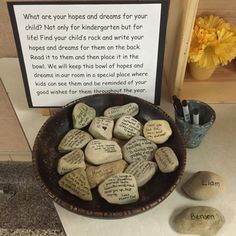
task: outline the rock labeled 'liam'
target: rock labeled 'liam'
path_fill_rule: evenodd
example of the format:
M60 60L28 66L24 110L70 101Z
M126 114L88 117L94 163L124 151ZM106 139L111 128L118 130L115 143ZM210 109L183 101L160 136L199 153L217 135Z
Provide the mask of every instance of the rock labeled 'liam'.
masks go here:
M80 149L75 149L75 150L68 153L59 159L57 168L57 172L61 175L62 175L73 170L77 168L80 168L85 169L86 167L84 160L84 154L82 150Z
M137 135L141 135L142 133L143 127L141 123L136 119L133 117L129 115L125 115L123 116L117 120L114 129L114 137L122 139L127 140Z
M149 140L148 140L142 136L136 136L132 138L122 147L122 149L123 155L125 160L129 163L131 163L135 161L146 160L152 160L154 156L154 152L156 151L157 147L157 145Z
M127 173L132 174L135 178L137 182L138 187L140 187L147 183L153 176L155 173L157 169L157 165L156 163L151 161L147 161L143 160L144 161L137 161L133 162L125 169L125 173Z
M101 197L105 199L108 202L114 204L119 204L119 205L132 203L138 201L139 197L138 187L134 176L130 174L125 173L121 173L112 176L107 179L98 186L98 190Z
M185 209L177 215L175 217L173 222L174 227L176 231L182 234L196 234L204 236L210 236L214 235L221 229L225 222L225 218L224 217L220 211L214 208L205 206L199 206L195 207L190 207Z
M114 161L122 159L122 154L120 146L114 141L110 140L95 139L88 143L88 144L85 149L85 157L86 161L95 165L98 165Z
M157 144L161 144L167 141L171 135L172 133L172 131L168 121L164 120L149 120L149 121L145 123L143 130L144 137L153 142Z
M89 106L84 103L80 102L81 103L76 104L73 109L72 116L73 123L73 127L79 129L86 127L87 125L91 123L91 121L95 118L96 114L96 110L93 108Z
M59 186L72 194L83 200L87 200L88 201L92 200L92 194L90 188L85 170L81 168L78 168L64 175L59 181Z
M115 174L122 173L127 166L129 164L123 160L120 160L116 161L104 164L97 166L91 166L87 167L86 171L89 183L91 188L93 188L109 177Z
M124 115L128 115L133 116L137 115L139 111L139 107L138 104L134 103L130 103L120 106L116 106L108 108L104 111L104 116L105 116L109 117L113 119L117 119Z
M92 134L94 138L99 139L103 139L108 140L112 139L112 135L113 131L114 121L113 119L108 117L103 116L101 117L95 117L89 127L89 131L91 135Z
M155 153L155 159L159 168L161 172L166 173L170 173L176 170L179 165L179 162L177 157L174 151L169 147L165 146L158 149L157 150Z
M222 177L217 174L213 172L207 171L200 171L196 173L182 186L183 191L190 197L196 200L206 200L210 199L214 197L220 193L223 192L224 188L224 182Z
M68 131L59 144L58 149L58 151L63 153L71 151L76 149L80 149L84 147L87 143L93 139L93 137L88 133L84 131L77 129L73 129Z

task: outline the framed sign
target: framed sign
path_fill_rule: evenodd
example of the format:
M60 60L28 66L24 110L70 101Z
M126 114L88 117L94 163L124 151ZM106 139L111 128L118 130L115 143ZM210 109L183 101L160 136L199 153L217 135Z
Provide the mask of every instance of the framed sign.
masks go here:
M8 6L16 44L29 107L55 107L62 106L71 101L87 95L106 93L122 93L140 97L152 103L159 104L160 100L165 34L168 10L168 1L164 0L143 1L121 2L117 1L93 2L8 2Z

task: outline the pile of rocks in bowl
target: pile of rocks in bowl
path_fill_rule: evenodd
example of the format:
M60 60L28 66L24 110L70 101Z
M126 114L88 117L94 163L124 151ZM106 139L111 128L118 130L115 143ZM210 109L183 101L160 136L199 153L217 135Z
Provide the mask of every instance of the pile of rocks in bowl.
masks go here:
M110 107L105 110L102 116L96 116L96 110L84 103L81 102L75 105L72 113L73 129L69 130L61 140L58 147L58 151L65 154L58 160L57 173L63 175L58 182L60 187L81 199L87 201L93 200L91 189L97 187L101 197L111 204L128 204L139 200L139 188L146 184L159 171L166 174L173 172L178 168L179 164L178 159L174 151L168 146L165 143L173 133L169 124L166 120L150 120L143 124L134 117L139 113L139 106L135 103L130 103L120 106ZM159 143L163 146L158 148Z

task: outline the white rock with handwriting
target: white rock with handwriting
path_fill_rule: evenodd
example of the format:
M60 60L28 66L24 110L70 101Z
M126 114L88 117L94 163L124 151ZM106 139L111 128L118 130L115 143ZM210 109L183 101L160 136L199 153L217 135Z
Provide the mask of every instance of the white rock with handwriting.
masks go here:
M130 103L120 106L115 106L108 108L104 111L104 116L105 116L109 117L113 119L117 119L124 115L128 115L133 116L137 115L139 111L139 107L138 104L134 103Z
M114 122L115 121L111 118L103 116L99 117L95 117L91 123L89 127L89 131L91 135L92 134L94 138L99 139L111 140L112 138Z
M172 133L172 130L167 120L150 120L144 124L143 132L144 136L145 137L151 141L157 144L162 144L168 140Z
M206 206L198 206L196 207L190 207L185 209L175 216L173 221L173 225L176 231L182 234L195 234L205 236L212 236L216 234L221 229L225 222L225 219L223 215L220 211L215 208Z
M110 140L95 139L88 143L88 144L85 149L85 157L86 161L95 165L98 165L114 161L122 159L122 154L120 146L114 141Z
M139 199L139 195L138 188L135 177L133 175L125 173L120 173L110 177L100 184L98 188L99 193L101 196L103 198L108 202L112 204L118 204L120 205L127 204L135 202Z
M80 149L76 149L72 151L61 157L58 162L57 171L60 175L62 175L73 170L77 168L80 168L85 169L86 167L84 160L84 152Z
M87 143L93 139L93 137L88 133L84 131L77 129L72 129L68 131L59 144L58 148L59 152L65 153L76 149L80 149L84 147Z
M72 114L73 126L75 128L76 128L80 129L85 127L95 118L96 114L96 110L93 108L89 106L84 103L80 102L81 103L78 103L74 106Z
M138 120L133 117L129 115L125 115L123 116L117 120L114 129L114 137L122 139L127 140L137 135L141 135L142 134L143 126Z
M157 150L155 153L155 159L159 168L161 172L166 173L170 173L174 171L178 168L179 164L179 163L178 159L174 151L169 147L165 146L158 149Z
M224 188L224 183L223 178L219 175L213 172L207 171L200 171L194 174L193 174L191 178L185 182L183 186L182 187L183 191L190 197L196 200L207 200L213 198L222 192L223 192Z
M133 162L125 169L124 173L128 173L134 176L137 182L138 187L140 187L147 183L153 176L156 173L157 169L157 165L156 163L151 161L147 161L143 160L144 161L137 161Z
M117 160L119 161L116 161L104 164L97 166L91 166L87 167L86 171L89 183L91 188L93 188L109 177L115 174L122 173L127 166L128 165L126 161L122 160Z
M152 160L154 156L154 152L156 151L157 147L157 145L149 140L148 140L142 136L138 136L135 136L128 141L122 148L123 155L125 160L129 163L131 163L135 161L144 160Z
M64 175L58 182L60 187L74 195L83 200L90 201L92 200L92 194L90 188L85 170L81 168L78 168Z

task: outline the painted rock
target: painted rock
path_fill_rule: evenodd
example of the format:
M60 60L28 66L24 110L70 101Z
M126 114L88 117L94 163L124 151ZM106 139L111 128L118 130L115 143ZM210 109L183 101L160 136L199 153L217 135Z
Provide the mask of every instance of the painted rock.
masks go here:
M81 102L77 104L76 104L73 109L72 115L73 125L74 128L80 129L87 126L95 117L96 115L96 110L93 108Z
M122 159L122 154L120 146L114 141L108 140L95 139L88 143L88 144L85 149L85 159L89 162L95 165L98 165L114 161Z
M96 187L96 186L109 177L115 174L122 173L127 166L128 164L123 160L119 160L117 161L116 161L100 165L101 166L89 166L86 170L87 175L90 186L92 188Z
M133 116L137 115L139 111L139 106L135 103L129 103L121 106L117 106L111 107L109 108L104 111L104 116L105 116L109 117L113 119L117 119L124 115L128 115Z
M166 173L170 173L176 170L179 165L179 162L177 157L174 151L169 147L162 147L158 149L157 150L155 153L155 159L159 168L161 172Z
M165 120L149 120L149 121L145 123L143 130L144 137L145 137L151 141L152 141L157 144L161 144L167 141L171 135L172 133L171 127L170 127L169 123Z
M223 192L224 188L224 183L223 178L215 173L207 171L200 171L196 173L182 186L183 191L190 197L197 200L206 200L210 199L214 197L220 193Z
M153 176L155 173L157 169L157 165L155 162L149 161L145 161L145 160L143 161L137 161L133 162L128 166L124 172L124 173L128 173L134 176L137 182L138 187L140 187L147 183Z
M112 139L112 136L114 123L113 119L112 119L108 117L95 117L90 125L89 130L90 134L92 134L94 138L99 139L103 139L108 140Z
M84 154L82 150L80 149L76 149L73 151L68 153L59 159L57 168L57 172L61 175L65 175L64 174L73 170L77 168L80 168L85 169L86 167L84 160Z
M137 120L131 116L128 115L124 115L116 121L115 127L114 130L114 135L117 139L118 138L126 140L131 138L137 135L141 135L143 127L141 123Z
M220 211L214 208L205 206L196 206L198 207L193 207L187 208L184 210L174 218L174 227L177 232L184 234L196 234L204 236L209 235L209 236L214 235L219 231L224 224L225 223L225 219L223 215L222 215Z
M92 200L92 194L90 188L85 170L81 168L80 168L73 170L73 171L66 174L59 180L59 185L60 187L74 195L83 200L87 200L88 201Z
M63 152L62 153L71 151L77 149L83 148L87 143L93 139L93 137L88 133L84 131L77 129L73 129L69 131L68 131L61 141L58 147L59 152Z
M115 204L121 204L119 205L133 203L139 199L139 196L137 184L134 176L130 174L124 173L120 173L110 177L100 184L98 188L99 193L101 196L103 198L110 203Z
M122 149L123 155L125 160L129 163L131 163L135 161L146 160L152 160L154 156L154 152L156 151L157 147L157 145L149 140L148 140L142 136L136 136L132 138L122 147Z

